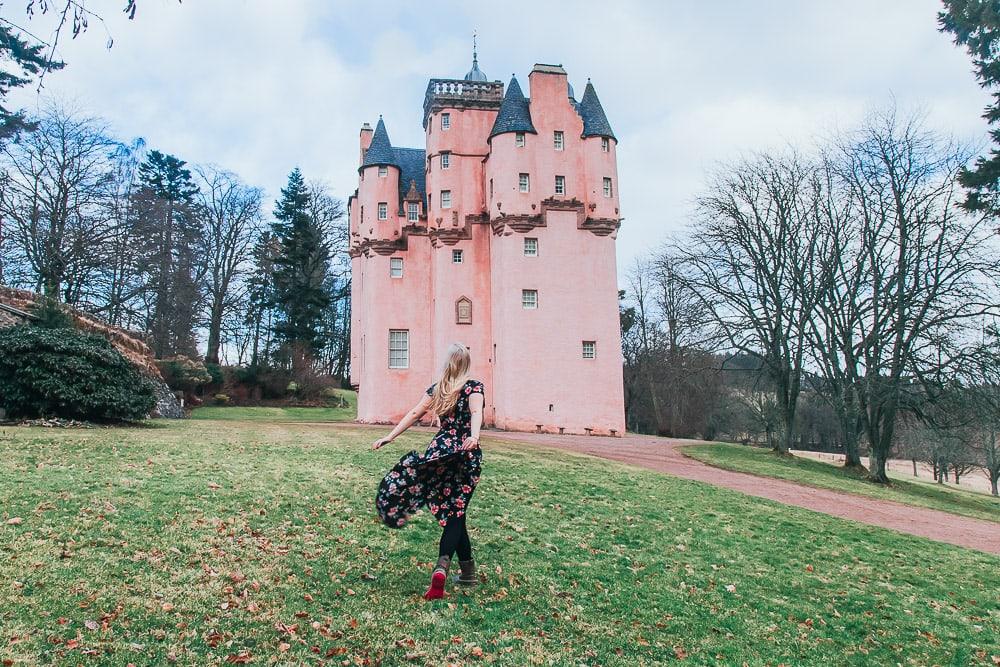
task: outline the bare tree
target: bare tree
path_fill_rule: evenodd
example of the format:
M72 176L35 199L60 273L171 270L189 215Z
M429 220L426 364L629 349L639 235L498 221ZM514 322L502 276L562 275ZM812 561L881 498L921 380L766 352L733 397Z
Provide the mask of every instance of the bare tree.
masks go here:
M103 122L83 115L71 108L52 103L42 112L34 130L3 146L3 182L0 188L0 212L7 222L6 234L17 253L30 268L35 280L34 289L56 299L76 304L85 296L99 264L112 227L107 205L113 174L109 157L113 146Z
M894 430L901 411L918 408L963 357L963 329L973 319L996 308L987 297L998 268L986 257L989 229L984 219L969 216L958 208L956 178L969 153L923 130L917 117L900 119L893 110L873 115L858 133L841 141L832 160L849 216L849 227L836 242L832 272L838 287L827 290L822 314L833 335L821 336L822 344L833 347L839 357L840 370L852 388L862 428L870 449L870 478L887 483L886 466L894 439Z
M699 200L699 218L685 252L686 276L731 350L758 357L774 391L779 417L778 431L772 435L770 446L780 453L789 451L805 363L806 333L822 289L822 266L829 251L815 212L821 186L814 169L797 155L762 155L722 169L710 185L708 194Z
M213 166L205 166L194 169L200 188L195 197L196 214L200 219L202 228L199 253L202 265L199 271L205 295L208 334L205 361L218 364L222 337L222 325L228 311L239 302L235 283L248 271L252 250L262 228L262 191L258 188L247 186L234 174Z

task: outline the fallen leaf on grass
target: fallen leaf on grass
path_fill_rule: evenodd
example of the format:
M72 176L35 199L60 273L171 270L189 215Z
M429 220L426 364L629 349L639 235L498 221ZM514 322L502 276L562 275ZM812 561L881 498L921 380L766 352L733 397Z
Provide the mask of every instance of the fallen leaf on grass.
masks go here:
M686 658L688 654L686 652L683 647L675 646L673 650L675 656L678 660L682 660Z
M90 619L84 621L84 625L88 630L95 631L99 628L99 624L95 621Z
M246 664L252 661L253 657L249 652L244 650L236 654L229 655L226 659L226 662L230 664Z
M23 523L23 519L20 517L15 517L8 519L6 522L7 525L19 525Z
M214 482L211 482L207 485L209 489L216 490L222 487L218 484Z

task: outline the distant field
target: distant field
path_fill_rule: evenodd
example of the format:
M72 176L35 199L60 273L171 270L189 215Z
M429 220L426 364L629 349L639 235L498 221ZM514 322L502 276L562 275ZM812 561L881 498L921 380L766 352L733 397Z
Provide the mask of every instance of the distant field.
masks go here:
M354 421L357 413L357 393L352 391L345 391L341 393L347 399L349 406L345 408L303 407L263 407L207 406L196 408L191 415L192 419L205 420L267 421L271 422L288 421Z
M378 452L370 451L370 429L265 420L257 412L252 420L159 421L155 427L87 430L0 427L0 660L3 664L126 665L278 664L567 666L716 665L993 665L1000 657L1000 558L781 505L715 487L593 458L484 439L484 476L470 510L470 530L484 581L467 595L449 588L449 598L431 604L421 600L441 532L431 516L423 513L401 532L384 528L374 518L373 496L380 477L405 451L426 446L427 433L408 434Z
M1000 499L982 493L962 490L954 487L910 481L893 476L892 485L888 487L872 483L841 466L806 457L780 457L766 449L727 444L715 443L684 446L682 453L711 465L731 470L795 481L803 484L940 510L964 516L1000 522Z

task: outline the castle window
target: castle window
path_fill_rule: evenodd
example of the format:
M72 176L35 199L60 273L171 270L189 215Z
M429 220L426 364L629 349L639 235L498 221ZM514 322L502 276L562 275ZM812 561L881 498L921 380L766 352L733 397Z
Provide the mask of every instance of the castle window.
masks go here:
M582 358L587 359L594 359L596 355L596 350L595 352L596 345L595 341L582 341Z
M459 264L463 263L463 250L459 249L452 249L452 263Z
M403 278L403 259L396 257L390 257L390 278Z
M493 197L493 192L494 194L493 187L493 180L492 177L489 181L489 195L492 200Z
M450 113L442 113L441 118L441 130L448 130L450 127Z
M443 190L440 192L441 206L443 208L451 208L452 205L451 194L450 190Z
M601 147L603 152L610 152L610 140L606 137L602 137Z
M378 202L378 220L388 220L387 211L387 202Z
M603 180L603 191L604 197L612 197L613 193L612 183L612 179L606 176Z
M441 169L449 169L450 165L450 153L446 152L442 152L440 156L440 163Z
M534 257L538 255L538 238L525 237L523 241L523 254L526 256Z
M522 292L522 307L525 309L537 309L538 303L538 295L537 290L525 289Z
M408 221L413 222L417 222L419 217L419 204L416 202L408 202L407 207L407 217Z
M387 177L387 166L383 165L379 165L378 168L378 176L381 177Z
M563 131L557 131L554 131L554 149L558 151L562 151L564 147L564 135Z
M408 330L393 330L389 329L389 368L394 369L406 369L409 365L409 347Z
M525 132L515 132L515 147L525 147Z
M466 297L461 297L456 303L456 324L472 324L472 305L470 300Z
M561 175L555 175L555 195L565 195L565 177Z
M519 173L519 191L525 193L530 191L530 187L529 174L525 173Z

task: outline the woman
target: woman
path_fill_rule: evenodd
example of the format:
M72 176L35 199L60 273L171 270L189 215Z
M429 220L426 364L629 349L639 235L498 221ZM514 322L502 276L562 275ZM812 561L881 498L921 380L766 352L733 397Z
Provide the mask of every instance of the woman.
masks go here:
M470 541L466 527L466 513L481 472L481 453L479 439L484 403L484 384L469 377L470 356L466 346L456 343L450 346L440 379L429 387L422 398L387 436L374 442L372 448L376 450L395 439L428 412L440 420L440 427L424 454L410 451L383 479L376 498L376 506L382 521L389 527L400 528L414 512L426 504L443 528L439 546L439 557L424 598L430 600L442 598L451 560L457 552L461 574L454 580L461 585L476 585L477 579Z

